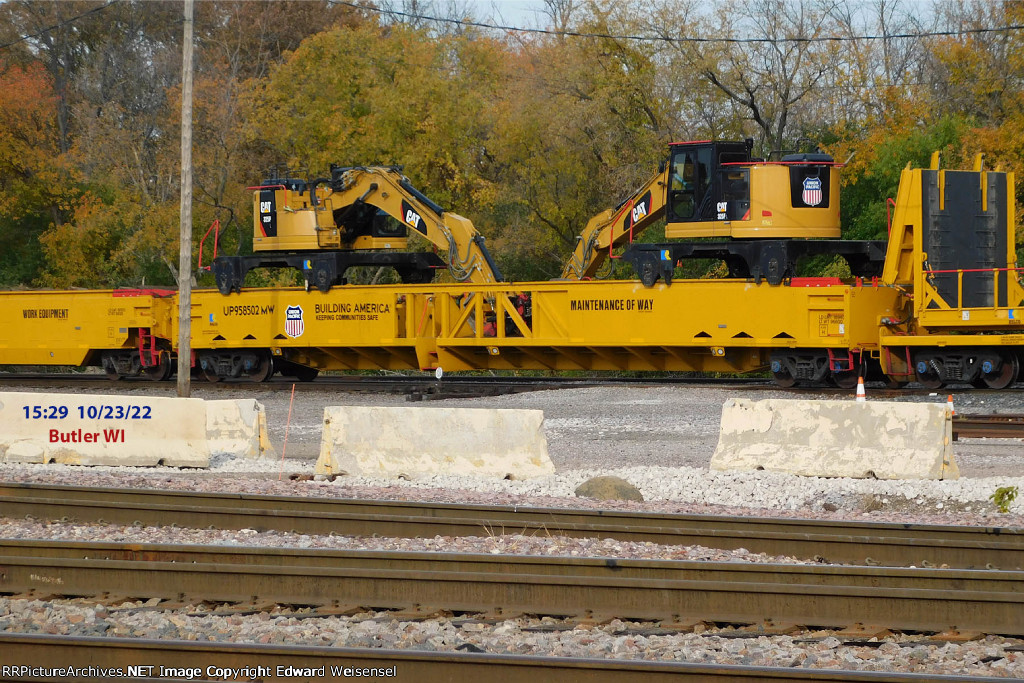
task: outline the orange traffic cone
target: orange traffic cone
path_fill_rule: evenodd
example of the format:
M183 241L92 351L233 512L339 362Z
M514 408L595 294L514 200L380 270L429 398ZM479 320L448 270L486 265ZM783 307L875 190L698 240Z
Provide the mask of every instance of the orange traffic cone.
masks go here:
M866 396L864 384L862 376L858 376L858 381L856 393L856 402L866 402Z
M950 394L947 399L947 407L949 411L951 416L955 416L956 414L953 401L953 396Z

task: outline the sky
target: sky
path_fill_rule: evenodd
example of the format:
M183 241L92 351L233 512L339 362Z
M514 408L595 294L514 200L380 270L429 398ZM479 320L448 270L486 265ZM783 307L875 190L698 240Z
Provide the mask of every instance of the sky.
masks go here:
M543 0L464 0L473 9L478 19L490 18L501 21L494 22L508 25L526 27L534 27L545 23L543 16Z

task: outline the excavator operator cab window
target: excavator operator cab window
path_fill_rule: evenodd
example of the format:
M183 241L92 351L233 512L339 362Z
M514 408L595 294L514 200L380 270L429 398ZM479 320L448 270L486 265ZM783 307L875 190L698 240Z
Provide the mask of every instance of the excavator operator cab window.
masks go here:
M688 151L675 154L672 163L672 173L670 187L670 206L673 216L677 219L688 220L693 218L695 209L695 190L696 162L693 154Z
M669 201L670 221L683 221L710 220L714 218L714 204L710 190L712 175L710 171L712 164L712 146L701 146L676 152L673 156L669 193Z
M371 236L383 238L401 238L408 237L408 230L406 226L382 210L378 210L373 219Z

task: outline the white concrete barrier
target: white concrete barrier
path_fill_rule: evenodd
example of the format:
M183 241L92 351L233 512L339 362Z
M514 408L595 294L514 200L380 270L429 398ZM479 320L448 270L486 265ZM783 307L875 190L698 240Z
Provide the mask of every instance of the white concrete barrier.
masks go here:
M769 470L807 476L893 479L956 479L960 475L951 449L952 421L945 403L870 402L766 399L762 400L728 399L723 407L719 442L711 460L711 470Z
M552 474L554 467L548 455L543 426L543 412L538 410L341 406L325 408L321 450L315 470L318 474L358 474L389 477L422 474L468 474L491 477L520 479Z
M158 398L104 395L0 392L0 461L13 462L144 466L209 467L206 428L206 404L201 399Z
M207 400L207 435L210 454L229 454L236 457L253 458L274 456L274 450L269 441L264 406L253 399L240 399L236 400Z

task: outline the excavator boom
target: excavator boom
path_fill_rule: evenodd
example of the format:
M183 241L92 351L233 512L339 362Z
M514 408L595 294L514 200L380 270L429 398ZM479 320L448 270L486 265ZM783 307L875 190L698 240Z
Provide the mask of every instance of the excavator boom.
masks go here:
M562 279L591 279L611 255L615 248L632 241L651 225L665 216L665 201L668 172L662 169L616 208L604 211L591 218L583 232L577 238L575 249L564 267Z
M395 168L371 167L332 168L331 198L332 205L345 207L370 204L392 216L430 242L441 252L453 278L459 282L492 283L502 279L498 268L485 246L485 239L475 228L469 219L445 210L414 187L408 179Z

